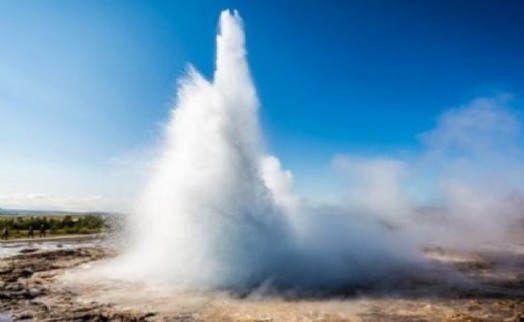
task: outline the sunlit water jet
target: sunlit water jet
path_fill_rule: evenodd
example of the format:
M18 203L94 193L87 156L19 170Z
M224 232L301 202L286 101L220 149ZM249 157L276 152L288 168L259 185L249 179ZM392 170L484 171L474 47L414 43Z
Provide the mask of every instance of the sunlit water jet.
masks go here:
M190 66L187 76L179 82L178 101L167 126L165 149L158 164L153 178L137 211L137 244L131 253L140 264L140 272L149 275L166 277L181 285L186 284L193 287L226 287L250 284L261 277L280 257L288 242L289 235L286 217L274 206L270 192L265 185L260 174L260 162L263 152L257 117L259 104L247 65L242 23L238 14L225 11L220 16L220 32L217 38L216 68L212 82L207 81Z
M180 289L219 289L242 290L256 287L306 289L339 287L348 283L381 278L395 269L401 269L414 262L405 240L369 219L348 216L339 209L306 209L292 193L292 175L281 170L279 160L265 153L257 116L259 103L246 60L245 41L242 22L237 12L223 11L220 16L220 29L217 39L216 69L212 81L205 80L193 67L188 67L188 75L179 82L177 102L165 130L165 146L150 181L132 219L132 240L129 249L101 271L119 278L153 282Z

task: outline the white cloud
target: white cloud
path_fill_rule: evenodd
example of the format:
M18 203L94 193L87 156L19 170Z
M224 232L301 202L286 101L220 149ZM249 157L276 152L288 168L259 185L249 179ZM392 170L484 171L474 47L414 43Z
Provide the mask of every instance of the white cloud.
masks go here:
M0 194L0 206L5 209L44 210L59 210L82 211L94 211L111 208L113 201L101 196L64 196L50 195L39 193L30 193L26 194L20 193L14 193L12 194Z
M130 208L130 204L139 185L132 175L114 166L88 168L66 164L53 164L37 160L17 159L8 159L2 158L0 162L0 208L53 210L92 211L112 211L127 212Z

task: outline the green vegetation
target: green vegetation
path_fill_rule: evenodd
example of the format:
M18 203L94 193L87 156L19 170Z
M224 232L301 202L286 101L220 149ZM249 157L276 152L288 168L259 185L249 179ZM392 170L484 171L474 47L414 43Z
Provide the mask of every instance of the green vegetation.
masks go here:
M10 233L10 238L23 238L27 237L31 226L34 231L35 237L39 236L41 226L45 228L47 235L87 234L98 233L108 230L110 228L108 219L104 216L98 215L80 215L46 216L0 216L0 232L7 227Z

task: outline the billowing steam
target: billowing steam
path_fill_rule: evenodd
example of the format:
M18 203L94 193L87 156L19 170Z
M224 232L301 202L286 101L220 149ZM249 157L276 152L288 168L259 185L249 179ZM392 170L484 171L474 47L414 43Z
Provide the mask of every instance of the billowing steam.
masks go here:
M334 160L335 166L348 176L349 186L346 196L346 203L354 212L370 215L400 227L413 237L417 236L421 243L435 243L462 248L476 248L482 245L496 247L507 244L507 234L513 225L522 225L524 218L524 200L522 193L524 178L524 149L522 127L518 114L508 106L512 96L501 94L493 97L476 99L462 107L448 111L441 116L435 128L421 135L422 151L408 158L340 156Z
M268 155L264 149L257 116L259 103L246 60L242 22L238 14L225 11L220 15L220 30L217 40L216 70L212 81L207 81L193 67L179 84L177 102L166 128L164 148L150 181L132 219L132 243L128 250L111 264L109 269L121 278L151 281L181 289L250 289L254 287L270 287L308 290L331 289L378 280L424 264L417 252L428 242L446 242L467 232L473 242L478 237L500 238L510 222L521 217L521 199L516 186L522 182L521 152L512 141L520 139L520 122L504 105L506 98L483 99L443 115L436 129L421 136L425 152L408 160L383 157L339 156L334 163L338 169L347 175L349 184L344 200L338 205L312 205L293 194L293 175L282 169L278 158Z

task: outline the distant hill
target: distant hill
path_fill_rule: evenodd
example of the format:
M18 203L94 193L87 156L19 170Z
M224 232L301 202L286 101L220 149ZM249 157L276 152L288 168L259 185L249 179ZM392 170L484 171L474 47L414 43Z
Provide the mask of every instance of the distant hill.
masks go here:
M73 211L51 210L35 210L13 209L6 209L0 208L0 216L64 216L68 215L72 216L93 215L105 216L114 215L121 215L117 213L107 212L98 212L94 211L90 212L77 212Z

